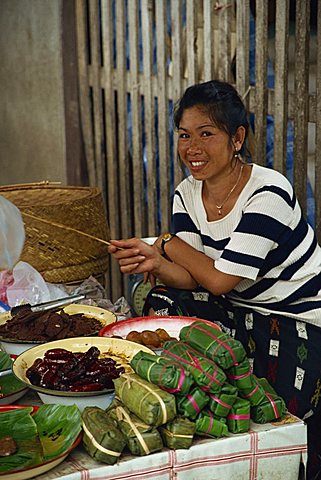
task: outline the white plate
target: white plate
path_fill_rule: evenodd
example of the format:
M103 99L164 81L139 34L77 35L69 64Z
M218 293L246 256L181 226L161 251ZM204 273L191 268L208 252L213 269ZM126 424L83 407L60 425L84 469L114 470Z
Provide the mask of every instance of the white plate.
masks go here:
M99 307L86 305L76 304L71 304L63 307L64 312L70 315L77 314L83 314L89 318L93 318L101 322L102 327L114 322L117 320L117 316L114 313L107 310ZM41 342L33 342L13 340L8 340L0 337L0 348L4 351L11 355L19 355L23 352L39 344ZM7 312L0 314L0 325L6 323L11 317L10 312Z

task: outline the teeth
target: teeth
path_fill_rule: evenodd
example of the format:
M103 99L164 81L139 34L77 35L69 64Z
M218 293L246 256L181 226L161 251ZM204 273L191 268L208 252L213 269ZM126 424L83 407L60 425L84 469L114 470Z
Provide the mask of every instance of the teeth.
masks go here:
M206 162L199 161L197 162L191 162L191 163L193 167L197 167L205 164Z

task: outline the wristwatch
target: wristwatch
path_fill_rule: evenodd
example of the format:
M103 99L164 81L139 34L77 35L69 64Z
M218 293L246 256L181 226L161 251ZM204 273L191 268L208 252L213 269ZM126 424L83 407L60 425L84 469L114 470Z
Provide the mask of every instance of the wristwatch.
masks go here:
M164 248L166 243L170 241L170 240L176 236L175 234L168 233L164 233L161 240L161 248L162 252L166 255L165 248Z

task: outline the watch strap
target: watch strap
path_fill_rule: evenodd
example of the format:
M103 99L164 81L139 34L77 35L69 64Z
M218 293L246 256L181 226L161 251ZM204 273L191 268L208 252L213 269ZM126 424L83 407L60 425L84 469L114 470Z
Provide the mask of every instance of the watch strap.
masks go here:
M166 256L165 248L165 244L171 240L173 240L171 239L177 236L174 234L168 233L164 233L166 234L163 234L161 242L161 249L164 255L165 254Z

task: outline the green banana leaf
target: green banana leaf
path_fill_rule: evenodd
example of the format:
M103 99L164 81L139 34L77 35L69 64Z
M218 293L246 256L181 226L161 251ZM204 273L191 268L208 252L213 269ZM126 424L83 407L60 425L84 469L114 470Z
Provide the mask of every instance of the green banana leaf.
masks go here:
M116 398L111 404L106 411L110 418L115 421L126 439L127 445L132 454L141 456L156 452L163 448L163 443L159 432L156 428L146 424L140 420L137 416L133 414L119 401Z
M38 435L37 426L31 415L33 408L31 407L28 407L6 412L0 412L0 438L11 436L17 444L17 452L7 457L0 457L0 473L12 471L41 463L43 459L43 452L41 443Z
M248 431L250 427L250 403L248 400L237 398L230 411L227 417L227 425L230 432L235 433L244 433Z
M200 388L196 387L186 396L177 396L177 408L179 413L184 416L194 421L198 415L203 408L208 404L209 400L209 396L203 391Z
M4 397L3 396L11 394L19 391L26 387L26 385L22 382L16 378L14 374L10 374L0 377L0 398Z
M187 394L191 387L194 381L190 373L177 363L174 362L170 359L140 351L131 359L130 365L139 376L152 383L171 393Z
M226 376L222 369L214 362L194 349L186 343L174 340L170 340L164 343L161 357L170 358L181 364L193 377L196 384L203 390L207 392L217 393L221 390L222 386L226 380Z
M134 373L132 374L123 374L118 378L113 380L115 387L115 393L117 398L133 413L143 421L149 425L158 426L164 424L173 419L176 415L176 403L174 395L163 390Z
M177 416L175 419L162 426L158 427L160 432L165 446L171 449L188 449L192 444L195 431L196 427L195 423L188 419L180 416Z
M9 355L6 352L0 351L0 371L6 370L11 368L13 362Z
M201 321L195 321L191 325L181 328L179 336L181 341L187 343L204 355L205 355L216 363L224 370L238 364L247 356L243 346L240 341L237 340L220 330L219 330L207 322Z
M226 419L222 417L216 417L209 409L205 409L201 411L196 420L196 434L203 436L209 436L217 438L223 437L228 435L228 429L226 423Z
M27 407L0 413L0 438L7 436L11 436L17 444L17 452L7 457L0 457L0 472L7 472L29 467L39 464L56 457L65 452L72 446L81 431L81 416L78 407L74 406L54 405L49 404L40 406L37 412L32 415L33 407Z
M43 449L45 461L51 459L61 454L70 448L78 436L81 431L81 416L79 408L75 405L69 406L57 404L43 404L33 416L33 418L37 425L38 432Z
M83 439L83 444L86 450L91 457L101 462L112 465L116 463L126 445L126 440L116 423L112 421L104 410L98 407L85 407L82 413L82 420L84 432Z
M226 417L231 409L237 398L238 392L237 387L233 386L228 383L225 383L221 390L218 394L209 394L210 401L208 405L210 410L216 415L220 417Z
M287 410L286 405L284 401L281 397L267 393L264 401L263 401L257 406L251 408L251 417L255 423L265 423L273 421L285 415Z

